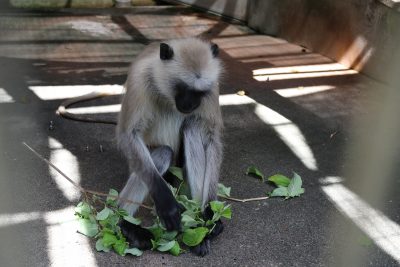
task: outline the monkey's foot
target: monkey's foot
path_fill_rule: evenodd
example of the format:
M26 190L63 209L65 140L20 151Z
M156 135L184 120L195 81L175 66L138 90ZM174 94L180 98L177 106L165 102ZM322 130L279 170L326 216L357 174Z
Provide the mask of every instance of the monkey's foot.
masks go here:
M208 236L209 239L212 239L216 237L222 233L224 229L224 226L221 220L217 220L219 221L215 222L215 226Z
M141 227L137 225L135 225L124 220L120 223L121 232L126 238L127 242L128 242L130 247L133 247L138 248L142 250L147 250L152 248L152 245L151 240L153 236L150 231Z
M211 249L210 243L210 239L208 238L206 238L198 245L192 248L191 249L192 252L198 256L204 257L206 255L210 253Z

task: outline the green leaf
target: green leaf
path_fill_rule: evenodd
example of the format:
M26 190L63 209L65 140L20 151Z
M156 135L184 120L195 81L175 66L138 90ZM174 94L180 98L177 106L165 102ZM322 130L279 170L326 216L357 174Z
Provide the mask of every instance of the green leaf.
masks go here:
M230 205L225 206L225 203L220 201L211 201L210 204L211 209L214 213L212 218L212 222L214 223L220 219L222 217L224 217L228 219L231 219L231 212Z
M180 252L181 254L181 249L179 243L177 242L176 241L174 245L169 251L170 253L175 256L179 256Z
M79 214L85 218L88 218L91 213L92 213L92 209L90 205L86 202L82 201L84 202L77 203L79 204L74 208L75 212Z
M190 196L190 186L188 185L189 184L183 181L180 186L178 193L178 195L181 195Z
M97 223L94 223L89 220L90 219L79 218L78 221L78 232L85 235L89 237L93 237L99 232Z
M188 246L195 246L201 243L206 235L209 231L208 228L204 227L197 227L199 228L189 229L185 230L185 231L183 234L182 239L183 243L187 245Z
M95 246L97 251L101 251L108 252L110 251L110 248L108 248L103 245L103 241L101 237L100 239L99 239L96 241L96 245Z
M302 180L300 176L298 174L294 173L294 175L290 183L287 188L288 192L288 197L292 197L299 196L303 193L304 193L304 189L302 187Z
M141 224L141 220L137 218L135 218L129 215L125 216L123 216L123 219L131 223L136 225L140 225Z
M231 214L232 214L230 205L229 205L225 207L224 208L222 212L221 211L221 216L228 219L231 219Z
M152 248L151 249L153 250L157 248L158 246L158 242L152 239L151 238Z
M112 214L112 210L107 207L106 206L103 210L98 213L97 212L96 219L97 220L103 220L107 219L110 214L111 212Z
M260 178L264 183L265 176L264 178L264 176L255 166L252 166L248 167L248 168L246 172L247 175L253 175Z
M288 187L291 181L288 177L285 176L280 174L276 174L268 178L268 182L269 181L273 183L277 186L280 187L280 186L284 187Z
M117 196L118 198L118 191L114 189L110 189L106 200L108 201L109 200L114 200Z
M129 215L127 211L123 209L118 209L117 211L118 215L122 217L127 216Z
M207 220L206 222L206 226L210 226L214 224L215 223L211 220Z
M163 234L164 230L161 228L159 224L156 223L151 226L146 228L152 233L153 237L154 235L155 240L159 240Z
M103 236L102 241L104 246L106 247L110 247L117 242L118 238L114 235L115 234L109 231L105 232L103 230Z
M216 213L220 212L222 211L224 207L224 203L220 201L211 201L210 204L210 206L213 212Z
M117 206L117 202L116 198L118 197L118 191L117 191L114 189L110 189L108 195L106 199L106 204L110 205L111 206L115 207Z
M172 241L160 243L159 242L159 247L158 245L157 250L163 252L168 251L174 247L176 242L175 240Z
M136 248L128 248L126 249L125 250L125 254L130 254L136 256L140 256L144 253L142 251Z
M287 187L281 187L274 189L270 194L271 197L287 197L288 195L288 191Z
M183 181L183 173L182 168L171 166L173 167L171 167L167 170L180 180Z
M127 242L126 243L125 239L119 239L121 240L117 240L113 245L113 248L119 255L124 256L125 256L125 252L128 247Z
M190 199L189 200L187 196L183 195L179 195L178 197L177 195L177 201L184 206L185 210L195 211L198 210L199 212L201 206L199 202L195 200Z
M222 196L229 197L230 195L231 188L229 187L224 186L222 183L218 183L218 193L216 193L220 196Z
M107 217L107 219L99 221L99 224L104 227L107 228L112 229L110 230L116 231L118 228L118 223L120 219L120 218L117 214L111 213L113 214L109 213L111 214Z
M168 240L166 241L170 241L174 240L178 233L177 231L171 231L167 232L164 232L161 237L163 239Z
M200 223L198 222L192 217L188 215L184 214L183 213L181 220L182 224L184 227L185 228L190 228L195 227Z
M96 223L97 225L97 222L96 217L92 214L91 213L88 217L88 218L92 223Z

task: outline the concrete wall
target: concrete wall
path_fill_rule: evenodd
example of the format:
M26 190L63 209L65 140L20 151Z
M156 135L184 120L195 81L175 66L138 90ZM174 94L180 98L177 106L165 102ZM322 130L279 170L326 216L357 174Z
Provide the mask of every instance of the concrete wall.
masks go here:
M247 20L247 11L248 3L254 0L180 0L175 2L180 2L191 5L195 6L221 14L240 20L245 21Z
M249 4L248 23L250 27L264 33L281 37L291 42L305 46L316 52L323 54L357 70L361 70L368 75L374 78L385 81L385 68L392 60L393 51L400 45L396 40L395 36L400 36L400 14L396 8L391 8L377 0L348 0L344 1L332 0L251 0Z

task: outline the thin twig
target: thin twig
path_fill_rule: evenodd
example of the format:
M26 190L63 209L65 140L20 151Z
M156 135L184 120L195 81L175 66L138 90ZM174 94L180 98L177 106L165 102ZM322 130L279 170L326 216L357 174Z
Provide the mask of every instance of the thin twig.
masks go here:
M88 190L82 187L74 181L63 172L56 166L41 155L31 147L23 141L23 145L25 146L31 151L39 158L42 160L54 169L73 185L80 191L84 194L89 194L103 196L113 198L117 200L121 200L128 203L133 204L139 205L144 208L151 210L152 210L152 207L150 207L141 203L135 202L128 199L114 196L105 193L92 190Z
M261 197L251 198L245 199L241 199L225 196L222 195L218 195L218 196L226 199L229 200L237 202L245 203L246 202L257 201L269 199L269 196Z

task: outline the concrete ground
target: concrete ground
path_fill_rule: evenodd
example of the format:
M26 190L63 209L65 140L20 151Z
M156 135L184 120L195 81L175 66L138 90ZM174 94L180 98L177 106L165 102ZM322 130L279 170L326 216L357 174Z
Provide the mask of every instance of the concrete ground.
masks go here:
M396 266L399 262L399 178L378 211L357 196L357 182L343 176L351 161L347 147L358 136L350 128L353 118L367 113L369 88L378 87L377 83L304 48L277 38L256 34L244 26L227 22L182 7L153 7L122 10L63 10L59 12L19 12L15 10L2 11L0 18L0 208L1 266L204 266ZM97 253L93 242L76 232L72 208L79 200L79 193L23 146L22 141L29 144L86 188L106 192L110 188L121 189L128 175L126 163L115 147L114 126L70 121L56 115L55 110L64 99L89 92L95 89L124 84L129 63L150 41L200 35L211 39L220 46L226 71L222 82L221 101L225 125L224 141L225 147L221 181L232 188L232 196L240 198L263 196L274 187L244 174L248 166L255 165L267 176L280 173L290 176L294 171L301 175L306 192L301 197L289 200L275 199L245 203L232 202L233 219L226 222L225 232L213 242L211 254L203 258L187 253L177 257L156 252L145 252L142 257L120 257L113 253ZM118 104L119 95L80 104L75 107L100 107L100 112L87 111L88 116L115 119L116 112L101 112L102 106ZM235 95L238 90L245 90L248 96Z

